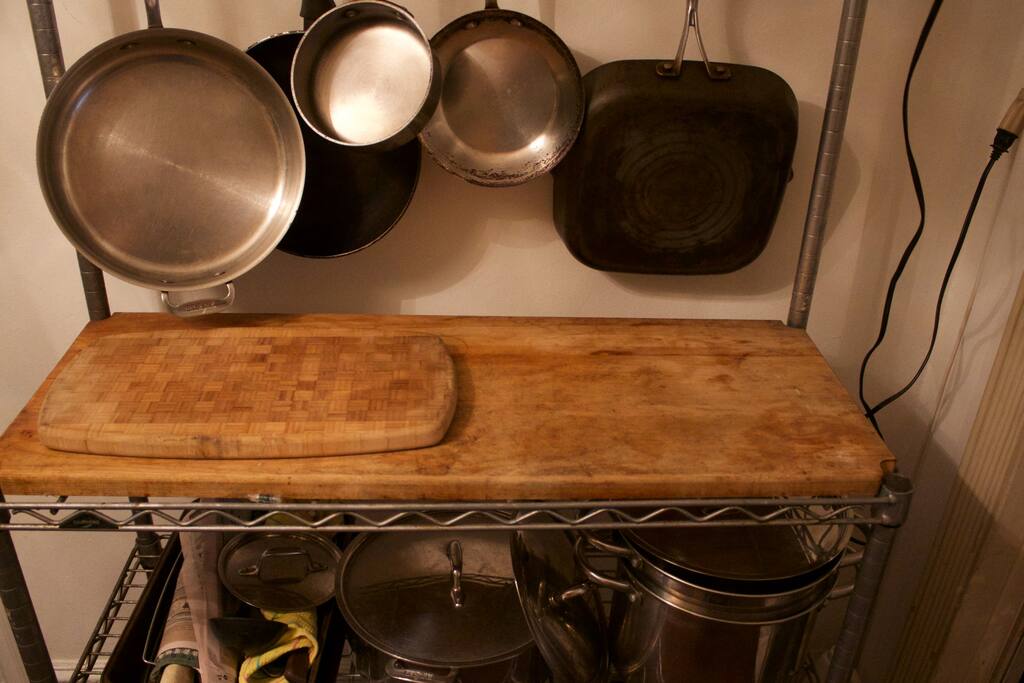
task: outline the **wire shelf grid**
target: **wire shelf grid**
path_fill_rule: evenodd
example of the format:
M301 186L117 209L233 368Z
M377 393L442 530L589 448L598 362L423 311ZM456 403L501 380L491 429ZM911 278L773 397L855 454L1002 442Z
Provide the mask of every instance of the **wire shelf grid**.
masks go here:
M158 555L146 554L134 545L116 581L113 589L82 654L69 680L70 683L91 683L100 681L102 672L136 605L143 590L148 582Z
M882 511L895 502L890 495L874 497L816 498L781 498L510 502L318 502L288 503L262 500L221 502L69 502L63 498L53 502L3 502L0 507L9 511L12 519L0 527L11 531L82 530L154 531L159 532L256 530L272 526L274 531L417 531L453 527L465 530L505 529L617 529L642 527L728 526L838 524L869 524L883 522Z

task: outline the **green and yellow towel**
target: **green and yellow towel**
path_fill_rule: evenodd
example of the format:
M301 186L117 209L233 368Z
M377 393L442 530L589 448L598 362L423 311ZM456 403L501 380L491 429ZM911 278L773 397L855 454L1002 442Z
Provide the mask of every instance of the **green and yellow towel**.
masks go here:
M313 610L287 613L262 610L264 618L286 624L288 628L274 644L261 654L245 659L241 666L239 673L239 683L285 683L284 675L271 675L263 670L266 666L298 649L307 649L310 665L314 662L318 652L316 614Z

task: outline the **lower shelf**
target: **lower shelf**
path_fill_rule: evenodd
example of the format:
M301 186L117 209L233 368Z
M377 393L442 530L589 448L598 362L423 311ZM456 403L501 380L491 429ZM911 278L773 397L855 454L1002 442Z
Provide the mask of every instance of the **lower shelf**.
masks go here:
M99 681L101 674L137 603L148 581L159 554L143 554L137 545L134 545L119 575L112 591L70 679L70 683L91 683ZM161 538L161 547L165 542L166 538Z
M80 658L69 680L70 683L99 683L103 672L153 573L159 554L150 554L142 551L134 544ZM343 651L337 680L349 682L362 679L355 672L350 649L346 646ZM819 683L821 679L809 654L796 674L793 683ZM594 558L601 569L610 569L616 561L612 555L596 553ZM606 609L610 606L610 593L602 588L601 597ZM161 549L167 545L168 536L160 536Z

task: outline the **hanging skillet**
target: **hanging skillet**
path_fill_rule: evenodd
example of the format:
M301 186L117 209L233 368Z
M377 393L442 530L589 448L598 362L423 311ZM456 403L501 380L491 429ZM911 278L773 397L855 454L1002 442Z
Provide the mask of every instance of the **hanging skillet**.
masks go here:
M431 157L444 169L472 183L488 186L518 185L550 171L564 157L577 137L583 118L584 95L579 69L568 47L546 25L522 13L499 9L496 0L486 0L486 9L462 17L448 24L430 40L444 74L441 99L435 114L419 136Z
M305 178L305 160L300 129L290 105L272 79L242 52L221 40L193 31L162 28L157 0L146 0L150 28L118 36L89 51L68 70L55 87L44 108L37 139L37 163L43 195L61 230L83 255L102 269L131 283L163 291L164 299L178 315L198 314L227 305L233 298L232 280L258 264L282 239L298 206ZM202 289L227 284L226 296L172 303L170 293Z
M555 173L554 216L557 229L572 254L585 265L607 271L674 274L703 274L731 272L753 261L766 246L789 178L797 134L797 101L787 82L769 70L745 65L712 64L707 58L698 24L698 0L689 0L685 27L674 62L635 60L611 62L588 73L584 80L587 96L586 118L579 140ZM690 28L695 32L703 62L682 61Z
M419 142L414 139L396 149L383 151L364 151L353 147L336 144L313 131L300 119L306 159L306 183L297 213L278 249L299 256L321 258L342 256L362 249L381 239L399 220L410 203L418 181L421 155ZM292 95L290 81L293 58L304 33L293 31L270 36L249 47L246 52L271 75L291 101ZM334 8L334 0L303 0L301 11L306 29L322 14Z

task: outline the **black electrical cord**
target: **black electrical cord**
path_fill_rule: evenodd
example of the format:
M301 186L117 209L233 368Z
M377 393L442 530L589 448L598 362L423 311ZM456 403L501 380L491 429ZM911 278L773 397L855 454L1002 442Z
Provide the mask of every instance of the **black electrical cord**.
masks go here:
M949 281L966 239L971 221L983 190L988 176L998 157L994 153L984 169L979 180L956 244L949 260L942 282L936 304L931 337L926 354L916 372L908 383L900 389L875 405L867 409L866 415L877 430L878 426L875 415L905 394L916 382L923 372L932 355L937 339L942 305Z
M924 231L926 210L923 188L909 136L909 95L914 74L924 48L944 0L934 0L921 31L909 66L902 99L902 124L905 149L914 190L919 209L919 224L907 245L891 278L885 300L879 332L876 340L864 357L859 373L859 399L866 415L876 430L881 434L879 427L864 392L866 371L869 360L882 343L887 332L895 290L908 262Z
M969 228L989 175L996 161L1013 145L1024 129L1024 90L1011 106L998 128L992 144L992 153L980 177L955 246L948 262L937 299L930 342L924 358L913 377L900 389L873 406L869 405L864 395L864 383L867 365L874 352L881 344L887 331L895 289L913 251L922 236L925 222L925 204L920 178L913 155L908 132L908 107L909 89L916 66L943 0L935 0L921 33L909 69L903 97L903 132L910 171L920 211L920 220L918 227L904 251L891 278L885 301L878 338L866 354L861 366L859 381L859 397L866 416L876 430L882 435L875 415L905 394L919 379L931 357L937 340L941 311L948 284L965 242Z

